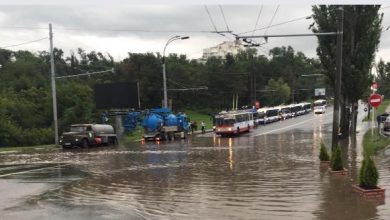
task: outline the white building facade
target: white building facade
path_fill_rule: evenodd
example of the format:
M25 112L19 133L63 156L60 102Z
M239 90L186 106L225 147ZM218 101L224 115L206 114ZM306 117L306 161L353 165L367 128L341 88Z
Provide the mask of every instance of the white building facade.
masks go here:
M226 41L214 47L212 47L203 49L203 54L201 59L203 60L207 60L210 57L219 57L224 59L227 54L236 55L241 51L244 51L244 47L241 43L240 41Z

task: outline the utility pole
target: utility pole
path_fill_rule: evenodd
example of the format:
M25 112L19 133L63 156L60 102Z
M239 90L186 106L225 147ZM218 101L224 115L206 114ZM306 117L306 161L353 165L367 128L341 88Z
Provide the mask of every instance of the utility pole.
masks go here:
M334 105L333 120L332 143L332 151L336 148L338 144L339 122L340 116L339 118L340 106L341 87L342 75L342 55L343 33L343 18L344 14L342 6L341 8L340 6L338 10L337 23L337 37L336 66L335 89Z
M53 25L49 24L49 28L50 48L50 54L51 76L52 97L53 101L53 119L54 123L55 141L55 145L58 145L59 141L58 132L57 110L56 88L55 77L54 57L53 50L53 39L52 26Z

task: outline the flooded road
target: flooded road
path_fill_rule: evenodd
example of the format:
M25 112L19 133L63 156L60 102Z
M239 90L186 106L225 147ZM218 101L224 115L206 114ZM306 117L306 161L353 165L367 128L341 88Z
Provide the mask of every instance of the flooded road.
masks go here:
M358 168L362 159L360 143L365 125L359 127L360 132L357 137L346 141L343 148L344 157L350 172L347 177L331 177L324 168L320 167L318 159L319 145L321 139L330 146L332 113L324 115L308 115L261 127L237 138L220 138L210 134L195 137L185 140L156 143L134 144L130 146L124 146L87 149L42 151L38 150L20 153L14 152L0 154L0 219L390 219L390 205L366 201L352 192L351 185L357 182ZM379 184L390 190L390 151L379 154L376 159L380 175ZM386 192L386 201L390 203L390 193Z

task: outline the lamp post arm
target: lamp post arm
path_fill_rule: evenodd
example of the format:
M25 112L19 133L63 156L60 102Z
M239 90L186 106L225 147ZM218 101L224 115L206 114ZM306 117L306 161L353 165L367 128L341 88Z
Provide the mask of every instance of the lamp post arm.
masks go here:
M175 36L171 38L167 41L167 42L164 48L163 53L163 58L162 56L163 60L162 60L164 64L165 62L165 52L168 45L175 40L176 40L180 39L180 36Z

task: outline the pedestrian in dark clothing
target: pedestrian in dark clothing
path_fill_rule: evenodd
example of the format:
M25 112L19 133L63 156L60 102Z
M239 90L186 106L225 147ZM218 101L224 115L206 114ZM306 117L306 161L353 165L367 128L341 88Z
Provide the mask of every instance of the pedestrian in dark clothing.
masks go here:
M190 122L191 133L193 134L194 132L194 123L192 122Z

